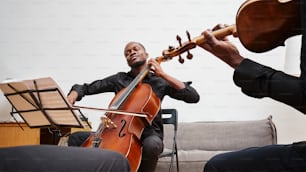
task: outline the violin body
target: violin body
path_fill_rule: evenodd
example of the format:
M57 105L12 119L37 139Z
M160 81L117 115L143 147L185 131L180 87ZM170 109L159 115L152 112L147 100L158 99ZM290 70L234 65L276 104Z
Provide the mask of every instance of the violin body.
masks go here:
M121 105L119 109L120 110L132 112L140 112L148 115L146 118L134 116L117 114L107 114L108 118L118 127L114 128L105 128L99 132L91 135L82 145L84 147L94 147L111 150L118 152L126 156L129 161L132 172L136 172L139 167L141 161L142 149L142 145L140 140L143 130L146 126L150 125L160 109L160 100L155 94L149 84L140 83L128 97ZM111 107L127 90L123 89L114 97L110 104Z
M280 2L280 0L248 0L241 5L237 13L236 18L236 26L237 32L239 39L244 46L246 48L251 51L259 53L264 52L270 50L279 46L283 46L286 39L292 36L301 34L300 9L300 0L290 0L286 2Z

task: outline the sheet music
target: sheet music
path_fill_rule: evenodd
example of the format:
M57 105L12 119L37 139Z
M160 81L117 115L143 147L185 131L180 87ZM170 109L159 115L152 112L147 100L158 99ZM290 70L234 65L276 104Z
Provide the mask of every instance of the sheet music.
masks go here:
M79 117L80 114L78 110L71 108L66 98L59 87L53 79L49 77L44 78L40 78L31 80L26 80L7 82L0 83L0 88L3 92L6 97L16 111L27 124L31 127L58 126L84 127Z

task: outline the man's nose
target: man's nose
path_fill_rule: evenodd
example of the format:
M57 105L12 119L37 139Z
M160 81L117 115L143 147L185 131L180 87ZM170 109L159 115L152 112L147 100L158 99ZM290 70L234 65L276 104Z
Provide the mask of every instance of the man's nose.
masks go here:
M133 50L131 51L129 56L131 57L137 53L135 52L137 51Z
M134 54L138 51L135 50L131 50L131 54Z

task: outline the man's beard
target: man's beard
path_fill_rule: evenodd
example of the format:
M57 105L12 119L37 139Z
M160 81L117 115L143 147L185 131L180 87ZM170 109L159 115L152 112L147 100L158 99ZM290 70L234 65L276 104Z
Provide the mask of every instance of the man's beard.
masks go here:
M146 62L146 60L142 60L144 61L139 61L131 65L132 68L137 68L145 64Z

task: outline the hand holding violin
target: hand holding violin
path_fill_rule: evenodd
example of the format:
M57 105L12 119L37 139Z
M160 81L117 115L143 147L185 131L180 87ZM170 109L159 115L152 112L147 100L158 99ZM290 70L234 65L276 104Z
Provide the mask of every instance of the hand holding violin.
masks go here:
M244 58L240 54L238 50L235 45L228 40L227 37L217 38L213 35L211 30L207 30L202 33L202 34L206 39L206 41L198 45L201 47L214 55L232 67L235 68L239 65ZM225 25L217 24L213 29L213 31L227 27L229 26Z

